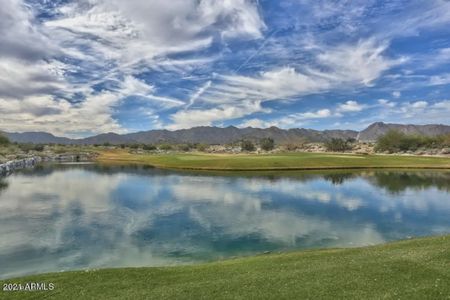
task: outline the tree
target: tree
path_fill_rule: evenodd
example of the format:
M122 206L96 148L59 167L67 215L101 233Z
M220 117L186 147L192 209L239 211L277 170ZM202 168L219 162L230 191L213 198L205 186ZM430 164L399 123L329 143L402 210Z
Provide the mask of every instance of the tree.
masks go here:
M325 146L327 150L327 151L338 152L343 152L347 150L351 150L351 146L350 143L345 140L338 138L332 138L332 139L326 142L325 141Z
M397 130L389 130L386 134L378 138L376 143L375 150L375 151L380 152L387 152L392 153L402 151L400 150L405 149L407 142L405 142L405 138L407 138L406 134L403 133Z
M8 138L2 134L0 134L0 145L6 145L10 144L10 142Z
M271 138L264 138L260 140L260 144L261 148L265 151L269 151L274 149L275 145L275 143L273 139Z
M247 152L255 151L256 149L255 145L251 141L247 140L242 140L241 143L241 147L242 151L249 151Z

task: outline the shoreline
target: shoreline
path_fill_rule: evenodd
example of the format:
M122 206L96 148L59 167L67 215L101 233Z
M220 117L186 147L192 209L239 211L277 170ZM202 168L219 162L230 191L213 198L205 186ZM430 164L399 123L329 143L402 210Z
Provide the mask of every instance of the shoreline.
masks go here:
M95 163L106 165L111 164L130 164L147 166L151 168L159 169L163 170L186 171L205 171L228 172L255 172L288 171L310 171L343 170L393 170L397 169L402 170L450 170L450 167L428 166L358 166L354 166L316 167L305 167L283 168L247 168L243 169L235 168L230 169L222 168L201 168L179 167L170 167L154 165L139 161L123 161L119 160L109 161L100 160Z

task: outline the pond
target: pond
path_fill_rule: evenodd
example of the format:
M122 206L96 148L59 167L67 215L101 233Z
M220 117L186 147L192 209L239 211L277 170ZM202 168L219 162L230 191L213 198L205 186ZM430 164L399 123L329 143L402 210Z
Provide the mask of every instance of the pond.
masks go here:
M93 164L42 166L34 169L18 172L0 180L0 279L29 274L80 269L133 266L157 266L199 262L260 253L312 248L365 246L412 237L450 233L450 171L374 171L292 172L267 174L235 173L222 174L175 172L135 166L121 166L107 167Z

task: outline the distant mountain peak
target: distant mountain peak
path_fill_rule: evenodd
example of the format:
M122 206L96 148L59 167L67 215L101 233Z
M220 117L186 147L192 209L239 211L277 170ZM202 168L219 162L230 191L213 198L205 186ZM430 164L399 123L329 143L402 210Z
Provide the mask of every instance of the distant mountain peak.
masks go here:
M361 132L350 130L341 130L335 129L322 131L318 130L301 128L282 129L275 126L267 128L255 128L251 127L241 128L230 126L224 128L212 126L200 126L187 129L183 129L171 131L164 129L153 130L124 134L119 134L112 132L105 133L82 139L72 139L61 137L57 137L49 133L43 132L5 133L11 141L23 143L48 143L71 144L99 144L108 143L115 144L138 143L154 144L161 143L194 143L217 144L226 144L236 142L243 139L257 140L269 137L274 139L276 143L280 144L302 142L306 140L313 142L321 142L336 138L348 139L353 138L363 141L374 141L380 136L393 129L412 134L435 135L450 133L450 126L438 124L422 125L411 125L393 124L381 122L374 122Z
M415 134L420 135L433 136L450 133L450 126L439 124L418 125L410 124L399 124L379 122L375 122L362 131L358 134L357 139L363 141L375 141L381 136L385 134L390 130L397 130L404 133L409 134Z

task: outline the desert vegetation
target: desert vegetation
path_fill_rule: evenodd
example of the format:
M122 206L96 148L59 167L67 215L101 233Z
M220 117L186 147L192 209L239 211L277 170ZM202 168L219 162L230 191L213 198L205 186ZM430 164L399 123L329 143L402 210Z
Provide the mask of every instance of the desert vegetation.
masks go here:
M426 150L427 149L444 149L450 147L450 134L444 135L432 136L428 136L407 134L400 131L394 130L390 130L384 135L379 138L376 143L375 151L380 152L395 153L412 151L416 151L420 149Z
M346 140L338 138L333 138L330 140L325 142L324 144L325 146L327 151L334 152L343 152L348 151L352 149L352 143L355 141L348 139Z

